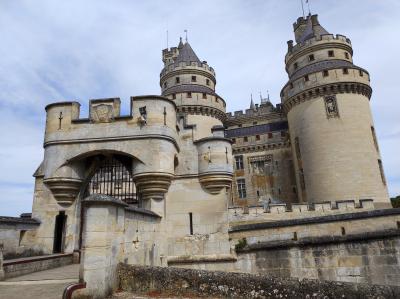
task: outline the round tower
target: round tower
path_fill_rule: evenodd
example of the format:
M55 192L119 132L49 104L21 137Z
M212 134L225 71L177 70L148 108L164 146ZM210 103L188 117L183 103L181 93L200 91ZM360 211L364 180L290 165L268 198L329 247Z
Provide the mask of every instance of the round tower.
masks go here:
M320 25L317 15L310 15L305 18L299 18L294 25L295 43L288 41L288 51L285 60L289 80L281 92L281 100L288 120L300 202L316 202L371 198L375 203L375 207L390 207L390 203L369 102L372 92L369 75L366 70L353 64L353 53L351 41L343 35L331 35Z
M164 49L162 53L163 57L164 67L160 75L160 83L162 95L173 100L177 104L178 113L187 117L187 124L196 124L195 139L203 138L211 135L211 127L221 125L225 117L225 102L215 91L216 79L214 69L208 65L206 61L201 61L195 53L188 42L183 43L181 38L178 47L173 47L169 49Z

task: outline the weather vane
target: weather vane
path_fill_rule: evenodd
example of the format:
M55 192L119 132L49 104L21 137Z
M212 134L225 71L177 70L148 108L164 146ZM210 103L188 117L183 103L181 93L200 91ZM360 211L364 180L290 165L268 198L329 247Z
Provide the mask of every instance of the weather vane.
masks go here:
M184 30L185 34L185 39L187 43L188 41L188 30L186 29Z

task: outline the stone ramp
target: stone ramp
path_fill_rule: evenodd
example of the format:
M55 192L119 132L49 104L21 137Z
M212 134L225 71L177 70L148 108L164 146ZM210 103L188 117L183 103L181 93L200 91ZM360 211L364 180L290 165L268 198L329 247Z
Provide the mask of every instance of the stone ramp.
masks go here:
M78 282L79 276L79 263L37 272L21 276L8 279L0 282L0 299L44 299L42 298L51 299L60 299L62 296L64 288L69 284L73 282Z

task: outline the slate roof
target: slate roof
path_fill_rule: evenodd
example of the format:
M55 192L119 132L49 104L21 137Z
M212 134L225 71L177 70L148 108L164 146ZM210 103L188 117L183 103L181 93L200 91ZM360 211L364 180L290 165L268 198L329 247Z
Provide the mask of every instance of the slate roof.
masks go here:
M316 19L316 23L313 24L312 18L313 17L309 16L307 18L307 23L306 28L303 33L298 42L302 43L309 39L313 38L314 36L317 37L318 37L325 34L329 34L329 32L319 24L319 23Z
M179 55L177 57L174 62L175 64L179 64L180 62L184 62L188 63L195 62L200 64L201 62L200 60L193 50L188 42L186 42L179 51Z

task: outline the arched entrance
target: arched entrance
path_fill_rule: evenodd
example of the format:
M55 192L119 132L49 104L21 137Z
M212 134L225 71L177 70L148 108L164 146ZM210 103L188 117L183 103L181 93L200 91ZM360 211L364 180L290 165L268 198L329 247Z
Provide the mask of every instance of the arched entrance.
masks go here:
M67 219L67 215L65 215L65 211L60 211L58 215L55 218L54 240L53 243L53 253L60 253L64 252L64 244L65 230Z
M88 182L85 190L84 197L94 194L102 194L111 196L121 200L130 205L138 205L138 198L136 192L136 188L132 178L132 158L120 155L98 155L93 161L95 164L93 174Z

